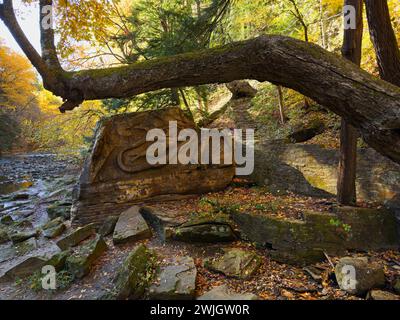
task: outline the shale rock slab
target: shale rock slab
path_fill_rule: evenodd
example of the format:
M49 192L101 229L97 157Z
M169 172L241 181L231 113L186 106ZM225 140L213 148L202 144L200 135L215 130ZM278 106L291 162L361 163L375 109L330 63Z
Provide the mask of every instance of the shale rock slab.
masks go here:
M210 217L210 218L195 219L183 224L176 228L172 228L168 229L167 233L167 237L174 240L186 242L200 242L209 243L228 242L236 240L238 238L233 228L227 220L223 219L214 219Z
M229 300L233 301L244 300L259 300L258 296L251 293L242 293L240 294L231 292L226 285L222 285L222 286L215 287L201 296L196 299L199 300Z
M152 232L147 223L144 219L140 213L140 209L138 206L134 206L129 209L123 212L120 216L114 230L113 239L113 244L121 244L129 242L134 242L140 240L147 239L152 237Z
M197 271L193 259L189 257L174 258L173 265L166 266L161 268L161 272L158 276L158 281L150 287L149 292L150 299L159 300L185 300L194 299Z
M229 277L232 277L242 279L249 279L256 273L259 268L261 264L261 258L256 253L247 251L242 249L234 248L232 249L226 249L225 253L222 257L208 260L204 265L210 270L222 273Z
M77 245L84 240L93 235L96 233L96 229L94 224L90 224L85 226L84 227L78 228L67 235L61 239L57 241L57 245L61 250L65 250L69 248L73 247Z
M77 278L82 278L87 275L90 271L91 267L97 258L99 258L107 248L107 246L104 240L100 235L96 235L95 239L92 240L88 243L81 246L77 251L67 258L65 264L67 270Z
M368 295L367 299L371 300L390 301L398 301L400 300L400 296L394 294L386 291L378 290L371 290Z
M153 262L154 253L148 249L145 245L138 245L132 250L122 264L121 268L118 271L113 281L114 287L112 291L105 294L102 298L105 299L115 299L122 300L130 298L135 299L142 298L148 286L148 279L152 276L154 265L154 260Z

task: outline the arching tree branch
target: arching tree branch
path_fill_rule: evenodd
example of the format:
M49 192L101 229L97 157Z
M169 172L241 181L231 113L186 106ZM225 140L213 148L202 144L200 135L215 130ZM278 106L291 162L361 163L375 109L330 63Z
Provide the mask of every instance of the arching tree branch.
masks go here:
M68 90L80 90L86 99L120 98L163 88L179 87L212 83L225 83L240 79L255 79L261 81L267 81L293 89L313 99L344 118L349 123L360 130L366 141L377 150L400 163L400 88L376 78L349 62L317 46L287 37L275 36L264 36L255 39L237 43L226 47L213 49L150 61L117 68L84 71L69 73Z

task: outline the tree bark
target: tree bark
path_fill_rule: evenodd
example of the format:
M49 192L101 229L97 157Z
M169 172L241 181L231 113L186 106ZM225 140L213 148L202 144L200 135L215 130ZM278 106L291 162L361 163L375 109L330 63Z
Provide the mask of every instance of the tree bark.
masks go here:
M395 34L391 22L387 0L366 0L366 8L371 39L374 45L380 74L382 79L398 86L400 86L400 52Z
M357 149L358 131L343 119L341 121L340 144L339 169L338 170L337 195L337 202L342 205L356 205L356 183L357 161Z
M277 86L278 99L279 107L280 120L282 125L286 124L285 123L284 107L283 96L282 88L281 86Z
M340 144L340 151L337 188L337 200L339 204L346 205L356 205L356 183L357 161L357 148L358 132L353 126L342 119L341 123ZM342 51L342 56L360 67L361 62L362 52L363 20L363 0L345 0L343 5L352 5L356 10L356 29L350 29L344 30L344 37Z
M400 88L374 77L350 62L313 44L282 36L264 36L218 48L207 49L202 51L157 59L114 68L68 72L53 72L47 73L48 69L38 55L32 54L32 47L16 22L11 0L4 0L0 7L0 16L31 61L39 59L35 65L43 78L44 86L55 94L64 98L67 102L61 107L61 111L72 109L85 100L127 97L164 88L175 88L215 83L227 83L235 80L250 79L269 82L295 90L323 105L342 117L350 124L359 129L365 141L379 152L400 164Z

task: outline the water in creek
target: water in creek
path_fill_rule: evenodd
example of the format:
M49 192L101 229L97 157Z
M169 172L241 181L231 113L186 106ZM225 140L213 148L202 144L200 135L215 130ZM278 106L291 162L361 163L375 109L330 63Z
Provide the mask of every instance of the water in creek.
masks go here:
M19 220L24 219L29 216L33 224L40 223L47 219L47 215L43 215L43 210L40 210L42 203L50 203L49 197L57 191L64 198L70 198L73 186L77 179L78 169L72 158L65 157L61 158L53 154L22 154L18 155L0 157L0 218L9 215L15 220ZM57 199L52 196L53 202Z
M8 195L18 191L25 190L35 185L36 182L42 180L49 181L64 174L69 162L64 159L59 159L55 154L22 154L18 155L0 157L0 196Z
M19 182L19 181L8 180L6 177L0 176L0 195L5 195L13 193L22 190L26 189L32 186L33 184L30 177L27 176L24 180Z

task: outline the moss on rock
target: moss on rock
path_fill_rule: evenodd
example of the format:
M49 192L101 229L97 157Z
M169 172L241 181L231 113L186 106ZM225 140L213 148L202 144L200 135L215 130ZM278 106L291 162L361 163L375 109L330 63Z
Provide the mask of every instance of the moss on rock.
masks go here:
M90 272L91 267L95 260L101 256L103 252L108 248L104 240L100 235L96 235L95 239L92 240L88 243L79 248L78 250L66 259L66 269L73 275L78 278L82 278Z
M281 262L304 265L324 260L324 253L335 255L343 254L346 250L351 249L363 250L396 248L399 243L394 217L386 210L380 210L357 208L341 209L336 213L304 212L304 221L298 220L291 220L268 216L246 214L237 212L233 214L233 218L247 238L254 242L259 246L272 249L271 256Z
M123 263L114 280L114 286L113 291L106 295L106 298L111 299L125 299L130 298L137 299L141 298L144 294L154 273L155 265L154 258L155 254L144 245L138 245L131 251Z

